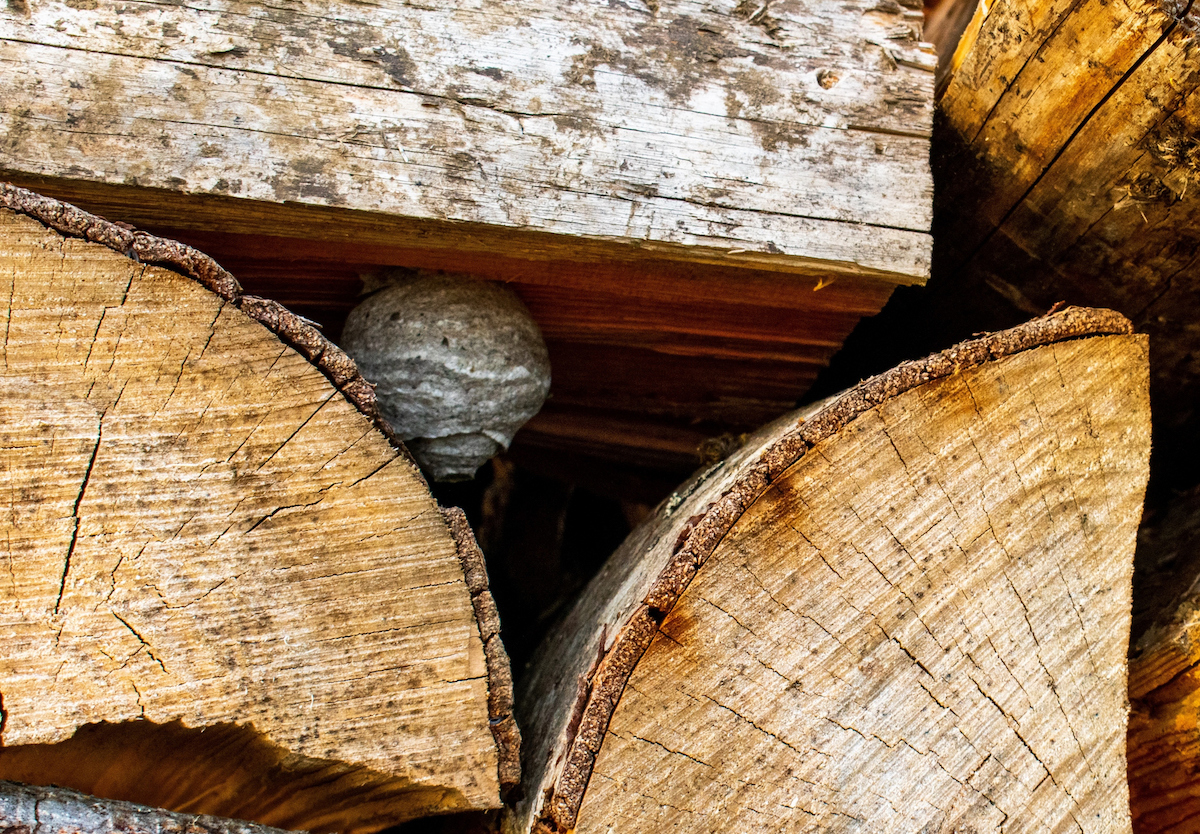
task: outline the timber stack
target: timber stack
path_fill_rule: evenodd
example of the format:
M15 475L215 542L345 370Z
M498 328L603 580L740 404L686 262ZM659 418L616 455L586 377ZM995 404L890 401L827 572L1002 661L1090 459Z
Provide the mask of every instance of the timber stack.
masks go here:
M305 2L279 9L224 0L200 9L87 0L25 0L0 11L0 94L6 103L0 171L8 181L197 246L233 271L250 288L326 325L335 337L361 286L360 274L391 267L463 273L513 286L543 329L555 374L550 403L513 444L525 458L549 472L591 470L601 490L613 465L639 465L669 487L695 465L695 447L709 435L750 430L792 407L860 317L878 312L896 286L924 282L929 274L931 191L928 157L935 59L918 39L919 2L850 1L596 4L541 0L514 5L492 2Z
M771 831L1193 833L1200 810L1200 467L1189 468L1197 425L1194 220L1196 51L1192 10L1157 1L1020 4L878 0L425 2L158 5L97 0L8 0L0 19L0 294L7 293L0 388L4 563L0 575L0 832L270 834L282 831L550 834Z

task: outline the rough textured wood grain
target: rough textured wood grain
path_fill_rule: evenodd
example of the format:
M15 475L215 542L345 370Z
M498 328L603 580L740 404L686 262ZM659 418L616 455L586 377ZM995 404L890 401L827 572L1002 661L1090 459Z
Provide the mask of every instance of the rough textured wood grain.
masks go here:
M239 821L215 817L179 814L125 802L101 799L61 788L32 786L9 782L0 782L0 830L10 834L76 834L81 831L90 834L282 834L281 830Z
M939 183L935 210L940 263L945 267L945 293L963 301L983 295L998 303L997 293L1026 312L1038 312L1059 301L1110 307L1121 311L1153 339L1151 388L1155 414L1156 449L1167 459L1199 461L1200 339L1200 182L1200 57L1196 37L1200 9L1183 0L1057 0L1032 4L1003 0L980 4L939 103L941 120L935 166Z
M698 475L634 533L585 594L560 633L545 644L524 688L525 799L506 822L512 831L692 830L947 830L959 826L1016 831L1128 831L1123 747L1131 559L1149 453L1145 338L1127 335L1129 322L1111 313L1073 309L896 368L827 403L769 426L722 464Z
M1130 794L1135 830L1141 834L1194 832L1200 819L1200 598L1197 594L1197 579L1200 575L1200 490L1178 497L1161 517L1154 519L1139 532L1139 573L1135 575L1135 609L1134 630L1135 650L1131 652L1129 689L1131 704L1128 744Z
M748 3L615 4L550 0L513 6L481 2L294 4L285 9L220 0L187 5L33 0L0 9L0 75L6 107L0 121L0 168L21 173L234 198L227 206L252 201L334 207L402 218L426 246L494 250L522 246L514 231L536 232L534 248L577 253L578 237L632 245L685 260L759 263L785 270L819 265L844 274L870 273L904 283L923 280L928 271L930 186L927 164L934 59L900 3L779 0L759 6Z
M7 545L0 601L0 627L7 636L3 665L0 776L27 782L53 782L118 799L312 830L365 831L423 814L498 806L501 786L514 780L509 673L470 536L449 530L416 467L375 423L371 390L345 355L304 322L272 301L242 295L234 278L195 250L101 221L66 205L4 186L0 191L0 276L5 292L0 469L9 500L2 514Z

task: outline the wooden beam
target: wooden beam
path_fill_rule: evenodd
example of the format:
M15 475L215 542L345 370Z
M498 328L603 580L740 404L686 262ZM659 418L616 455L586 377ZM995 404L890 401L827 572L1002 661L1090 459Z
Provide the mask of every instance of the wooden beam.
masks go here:
M34 0L0 11L0 94L6 100L0 168L18 174L157 189L189 197L188 214L218 214L221 225L261 222L281 206L292 230L302 223L310 237L345 235L348 223L383 224L384 235L420 240L426 248L564 256L588 252L636 257L649 251L672 260L873 275L898 283L921 282L928 271L929 179L927 157L934 57L918 41L918 14L897 3L713 3L593 5L543 0L514 7L478 2L303 3L286 9L220 0L186 7L160 4Z

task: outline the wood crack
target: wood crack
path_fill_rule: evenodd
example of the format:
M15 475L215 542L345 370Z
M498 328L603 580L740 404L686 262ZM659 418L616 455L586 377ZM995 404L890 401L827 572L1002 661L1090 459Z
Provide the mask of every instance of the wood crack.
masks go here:
M161 659L155 655L150 645L134 627L129 622L114 611L110 614L116 619L136 638L141 645L141 650L145 650L147 654L161 669L164 673L168 673Z
M96 441L91 453L81 485L72 509L73 528L68 546L53 613L57 615L59 613L77 541L80 524L79 510L85 495L97 456L102 441L103 429L103 414L97 424Z

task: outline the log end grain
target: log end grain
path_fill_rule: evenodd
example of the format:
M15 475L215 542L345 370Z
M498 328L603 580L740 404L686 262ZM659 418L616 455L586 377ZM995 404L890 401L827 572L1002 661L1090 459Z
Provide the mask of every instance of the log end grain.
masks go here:
M0 403L6 490L17 496L0 518L9 543L0 612L8 642L0 707L0 776L71 785L108 796L313 830L368 831L421 815L499 806L501 783L515 780L511 752L516 730L495 702L511 687L506 656L484 644L496 641L495 614L472 602L459 546L402 445L385 431L355 364L308 323L271 301L242 295L234 279L201 254L8 187L0 190L0 281L6 284Z
M1011 330L977 339L867 381L813 414L795 417L747 443L746 455L724 463L737 474L710 474L628 541L567 621L569 636L550 643L531 676L527 799L509 819L512 830L601 830L616 818L642 830L746 824L769 807L779 819L854 817L901 825L901 818L999 824L1006 814L1070 818L1077 794L1119 828L1124 806L1124 761L1118 744L1124 713L1124 657L1128 619L1128 576L1148 454L1144 337L1130 337L1128 320L1105 311L1070 309ZM1085 510L1072 531L1047 518L1064 547L1083 548L1088 576L1060 573L1074 558L999 525L1005 489L1041 501L1006 470L1005 454L1033 465L1025 480L1048 475L1038 456L1060 462ZM953 616L955 594L963 595L964 612L1003 603L979 598L981 576L949 564L912 571L903 565L961 552L981 561L1015 559L1022 573L1004 581L1018 611L1024 604L1029 625L968 625ZM1075 628L1066 666L1006 672L1009 684L984 681L981 650L952 648L991 636L1010 647L1058 632ZM829 715L807 678L839 656L849 666L827 688L853 700L856 686L877 694L941 668L923 695L863 696L882 712L852 716L848 701ZM888 772L907 773L919 761L937 766L948 793L921 811L888 787ZM859 754L880 765L870 784L887 788L890 807L864 795L821 788L835 773L869 772ZM1049 680L1073 685L1107 717L1098 723L1074 707L1062 728ZM925 719L904 712L922 696L947 723L945 748L913 729ZM575 718L547 733L536 724L550 705L575 700ZM1013 734L983 742L982 728L1026 721L1037 752ZM1015 751L974 760L948 740L953 737ZM826 590L812 598L786 551L817 554L802 570ZM811 736L769 705L795 701L795 718L813 707ZM835 462L872 438L884 444L843 472ZM1043 559L1063 580L1048 597L1039 590ZM1076 733L1076 757L1055 752L1052 736ZM1060 434L1090 439L1063 457ZM1066 779L1074 793L1032 792ZM898 492L869 501L864 497L890 481ZM915 509L940 495L956 509ZM867 592L872 577L890 577L878 596ZM972 455L984 488L969 486ZM775 778L751 773L770 758ZM944 527L946 550L927 538ZM996 687L1026 688L1015 701ZM1109 474L1088 487L1093 466ZM1074 607L1086 595L1098 608Z

